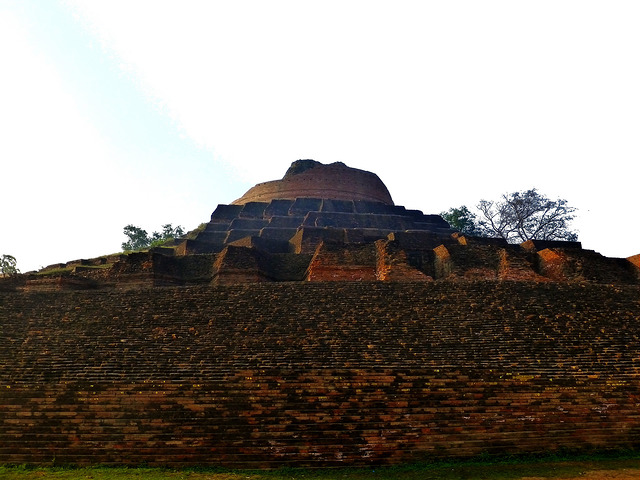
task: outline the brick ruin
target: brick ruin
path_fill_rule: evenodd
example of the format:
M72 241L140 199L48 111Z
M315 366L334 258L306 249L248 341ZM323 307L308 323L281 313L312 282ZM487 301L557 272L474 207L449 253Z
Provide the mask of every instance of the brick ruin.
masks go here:
M628 259L607 258L576 243L531 241L519 245L458 234L441 217L395 205L378 176L338 164L296 161L282 180L259 184L233 203L216 207L208 224L171 245L142 252L73 261L0 281L0 463L75 464L221 465L231 467L328 466L395 463L477 455L632 449L640 448L640 263L637 255Z
M142 252L71 261L47 267L44 271L20 276L4 283L0 288L27 291L78 289L125 289L146 287L293 281L428 281L448 279L596 282L629 285L639 284L639 255L625 259L609 258L582 248L579 242L529 241L520 245L511 245L497 238L466 237L454 231L442 217L395 205L384 183L373 173L350 168L341 163L326 165L310 160L301 160L293 163L283 179L258 184L233 203L218 205L207 224L171 245Z

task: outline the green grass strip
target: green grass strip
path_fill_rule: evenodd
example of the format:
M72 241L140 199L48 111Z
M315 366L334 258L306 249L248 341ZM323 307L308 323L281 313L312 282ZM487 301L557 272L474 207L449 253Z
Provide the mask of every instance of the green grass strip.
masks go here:
M525 477L534 477L556 479L583 475L586 471L631 469L640 473L640 452L616 452L608 454L574 456L568 455L561 456L492 458L463 461L420 463L391 466L360 468L315 469L291 468L264 471L254 470L228 470L216 468L180 469L151 468L95 467L80 468L58 467L0 466L0 480L79 480L83 479L100 480L174 480L178 479L199 480L283 480L300 479L323 480L472 480L516 480Z

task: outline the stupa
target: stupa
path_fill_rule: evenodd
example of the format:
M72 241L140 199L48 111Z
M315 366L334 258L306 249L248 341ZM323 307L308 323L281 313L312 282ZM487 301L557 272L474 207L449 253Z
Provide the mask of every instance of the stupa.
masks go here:
M275 253L284 253L290 251L312 253L320 242L371 243L396 232L420 232L442 237L449 237L454 231L439 215L426 215L417 210L407 210L404 206L395 206L384 183L373 173L348 167L341 163L324 165L312 160L300 160L293 163L282 179L258 184L229 205L219 205L213 213L209 224L194 240L185 243L183 253L209 253L221 251L224 247L240 240L249 238L263 249Z
M217 206L208 222L170 245L141 252L73 261L48 267L37 275L25 275L12 279L13 288L33 290L101 288L131 288L209 283L218 284L295 281L430 281L448 278L541 281L583 281L595 283L639 284L638 256L625 259L607 258L593 251L583 249L580 242L554 241L531 241L518 245L507 244L503 239L465 236L452 229L440 215L430 214L396 205L383 181L374 173L349 167L342 163L323 164L313 160L295 160L281 179L257 184L235 201Z
M239 199L232 204L245 204L251 202L269 202L282 199L295 200L299 198L318 198L330 200L380 202L389 205L394 204L386 187L376 174L370 172L348 167L342 161L326 165L313 160L298 160L293 162L282 179L257 184L248 191Z
M396 205L377 175L340 164L323 165L306 160L294 162L283 179L258 184L232 203L217 206L209 222L173 244L146 251L66 262L35 273L0 279L0 464L73 465L221 466L234 468L325 467L392 464L494 455L527 455L640 450L640 278L639 257L609 259L574 242L529 241L516 246L497 239L464 236L450 228L441 217Z

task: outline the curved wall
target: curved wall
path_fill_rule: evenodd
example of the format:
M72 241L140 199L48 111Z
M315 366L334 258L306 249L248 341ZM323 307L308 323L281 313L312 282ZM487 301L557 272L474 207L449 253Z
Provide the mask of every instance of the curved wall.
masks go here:
M236 200L231 204L245 204L249 202L268 202L275 199L317 198L340 200L358 200L378 202L393 205L393 201L385 185L376 174L362 170L351 168L341 164L337 163L328 165L320 165L295 175L287 176L283 179L260 183L254 186L240 198Z

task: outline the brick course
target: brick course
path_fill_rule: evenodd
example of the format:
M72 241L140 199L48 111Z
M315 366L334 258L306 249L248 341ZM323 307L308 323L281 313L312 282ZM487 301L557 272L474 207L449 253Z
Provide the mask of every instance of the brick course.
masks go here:
M140 464L181 466L222 465L231 467L320 466L390 463L491 453L524 453L640 447L640 286L502 281L440 281L425 282L285 283L179 287L118 291L0 292L0 463Z

